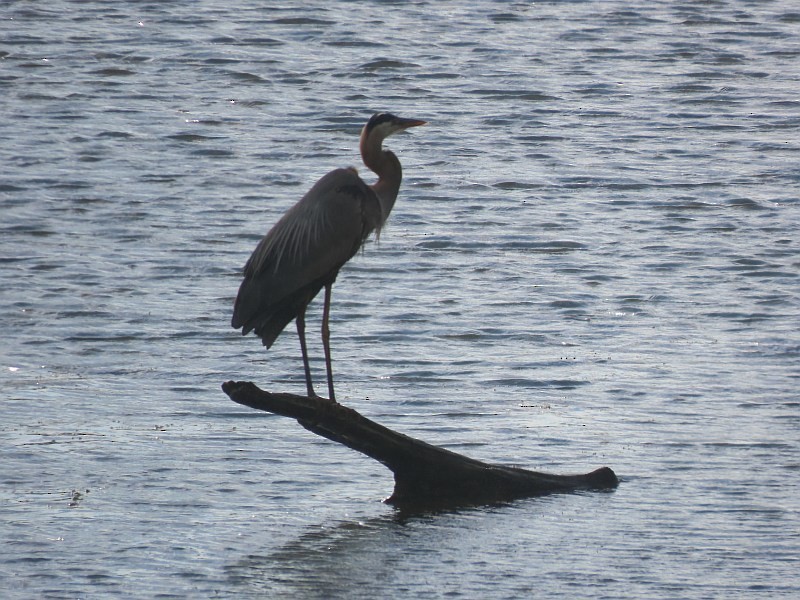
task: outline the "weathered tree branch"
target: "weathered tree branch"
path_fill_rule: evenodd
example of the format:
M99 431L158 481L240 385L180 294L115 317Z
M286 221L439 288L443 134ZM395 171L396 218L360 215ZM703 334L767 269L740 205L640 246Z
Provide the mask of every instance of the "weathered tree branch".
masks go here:
M619 484L615 474L608 466L583 475L556 475L482 462L401 434L371 421L352 409L326 399L263 391L252 383L230 381L223 384L223 391L235 402L257 409L296 419L304 427L312 432L365 454L385 465L394 473L395 483L394 492L387 502L404 509L489 503L557 492L613 489Z

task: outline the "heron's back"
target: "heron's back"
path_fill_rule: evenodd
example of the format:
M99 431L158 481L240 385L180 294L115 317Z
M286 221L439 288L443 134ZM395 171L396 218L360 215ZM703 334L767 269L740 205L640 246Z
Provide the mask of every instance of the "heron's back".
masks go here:
M355 254L370 232L379 227L383 220L379 201L375 194L352 169L336 169L320 179L304 197L288 210L259 243L245 266L244 277L236 300L231 324L235 328L242 328L243 335L253 331L262 338L263 344L269 348L289 322L314 298L321 288L335 280L341 266Z

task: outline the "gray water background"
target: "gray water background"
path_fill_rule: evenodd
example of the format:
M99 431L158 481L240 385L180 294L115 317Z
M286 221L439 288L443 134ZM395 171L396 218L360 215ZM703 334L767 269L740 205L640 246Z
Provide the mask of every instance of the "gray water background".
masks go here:
M800 8L794 1L466 2L11 2L0 5L0 587L4 598L200 597L331 598L796 598L800 593L800 257ZM275 391L304 392L298 345L290 328L269 352L228 326L242 265L268 227L322 175L335 167L360 164L356 136L370 113L386 109L430 124L388 140L406 169L401 194L385 232L344 268L334 289L333 350L339 400L390 427L477 458L565 474L608 465L623 479L617 491L554 496L406 519L381 502L392 490L391 474L380 465L280 418L234 405L219 388L228 379L246 379ZM315 372L322 386L317 301L309 316Z

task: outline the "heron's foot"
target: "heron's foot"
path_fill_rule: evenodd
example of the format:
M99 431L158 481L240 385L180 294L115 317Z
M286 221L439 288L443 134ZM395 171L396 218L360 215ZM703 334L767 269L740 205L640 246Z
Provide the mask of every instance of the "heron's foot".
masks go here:
M335 398L327 398L319 395L312 391L312 392L307 395L308 398L311 399L317 400L321 400L327 403L335 404L339 404L336 400Z

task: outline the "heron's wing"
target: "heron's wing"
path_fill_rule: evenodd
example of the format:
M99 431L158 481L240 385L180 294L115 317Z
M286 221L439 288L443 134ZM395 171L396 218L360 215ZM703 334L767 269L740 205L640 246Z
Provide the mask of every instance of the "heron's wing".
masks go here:
M271 320L277 320L269 327L274 333L269 343L262 334L265 344L269 345L302 306L308 303L325 284L333 281L342 265L354 255L370 232L382 223L380 204L375 194L352 169L338 169L321 178L305 196L282 217L260 242L245 266L245 278L240 288L234 309L232 324L234 328L243 327L243 333L264 327Z

